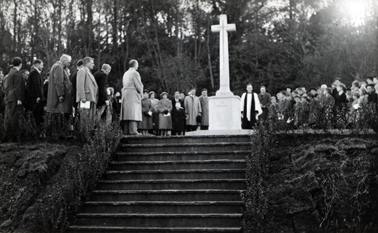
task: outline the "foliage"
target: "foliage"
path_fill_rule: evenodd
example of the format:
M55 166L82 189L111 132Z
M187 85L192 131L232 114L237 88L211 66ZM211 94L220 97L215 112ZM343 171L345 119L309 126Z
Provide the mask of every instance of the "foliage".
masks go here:
M6 168L7 174L1 179L6 183L1 188L1 201L2 219L1 230L8 232L14 231L19 232L64 232L67 226L73 221L73 217L83 201L93 188L107 167L109 161L118 144L120 137L120 131L117 124L108 125L101 121L100 122L92 137L84 142L67 143L70 141L62 141L67 145L59 145L52 143L36 142L34 146L24 146L19 149L17 158L13 152L17 146L12 147L13 144L4 144L2 149L10 151L4 158L11 158ZM36 151L29 154L27 150ZM10 201L5 199L14 196ZM26 145L31 142L25 142Z
M247 166L246 171L246 191L241 195L246 207L244 214L243 227L246 232L262 232L265 224L265 215L267 214L268 200L265 194L269 185L266 183L268 158L270 153L269 147L270 149L275 143L273 135L261 124L255 134L251 135L251 142L253 149L246 159Z
M375 139L366 135L361 138L355 136L314 134L310 135L298 133L290 134L274 132L261 125L251 137L254 148L247 157L246 183L247 187L246 192L242 195L245 206L243 225L244 232L272 232L279 228L284 232L304 232L310 229L314 232L375 232L378 228L376 221L378 201L376 195L378 184L376 179L377 175L377 161L376 156L378 145Z
M365 7L362 17L363 21L357 24L353 20L356 15L349 14L353 6L346 5L347 0L292 0L288 1L260 0L142 0L136 5L129 1L113 0L89 0L85 1L73 0L1 0L0 5L0 54L2 58L0 65L7 74L7 65L12 57L21 56L24 61L24 67L30 69L34 58L41 58L45 63L44 76L64 52L73 56L71 71L76 69L74 65L78 59L88 56L94 57L97 70L105 62L112 65L108 83L119 91L122 85L121 78L128 67L128 61L133 58L140 60L140 74L147 89L172 92L177 89L186 93L190 87L206 88L215 93L219 86L219 36L210 31L211 25L219 24L218 14L228 14L228 23L235 23L237 31L229 33L231 87L235 94L241 94L245 88L245 83L252 82L257 86L264 83L268 88L268 92L275 93L283 88L286 84L318 86L322 83L330 84L336 75L342 77L344 83L349 83L354 79L362 79L369 73L377 69L378 44L376 39L378 35L377 21L378 13L377 1L371 0L357 1Z

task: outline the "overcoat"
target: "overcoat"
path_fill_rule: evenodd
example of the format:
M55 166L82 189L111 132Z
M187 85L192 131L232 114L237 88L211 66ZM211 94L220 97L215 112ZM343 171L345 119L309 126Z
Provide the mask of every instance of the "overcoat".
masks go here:
M107 75L101 70L102 71L98 71L92 76L94 76L98 86L99 90L99 96L97 106L105 105L105 101L108 100L107 95L107 86L108 88L107 79Z
M142 108L142 122L139 122L139 124L138 128L143 130L147 130L152 129L153 125L152 124L152 116L147 113L150 111L152 112L152 104L150 100L146 98L141 100Z
M201 105L202 112L201 123L202 126L209 126L209 100L208 96L200 96L199 98Z
M48 80L47 103L47 112L52 113L72 113L72 100L71 95L72 85L69 79L69 75L65 69L62 62L58 61L52 66ZM59 100L59 96L64 96L64 101L60 103Z
M78 102L82 100L82 99L86 99L86 101L89 101L97 104L98 100L99 93L98 92L98 86L96 81L90 70L86 67L80 68L77 74L77 91L76 102Z
M43 98L44 100L43 85L43 78L40 73L37 69L33 69L29 74L28 83L27 88L28 86L28 93L29 103L31 102L29 101L35 102L37 98L40 98L42 102Z
M172 111L171 110L172 122L172 130L176 132L184 132L185 130L185 110L182 108L178 109L174 107Z
M141 81L141 78L138 72L133 68L131 68L127 71L126 71L123 77L123 87L122 92L121 109L120 120L142 121L142 113L141 100L141 96L143 92L143 85Z
M197 116L202 113L201 105L198 97L196 96L187 96L184 101L185 111L185 112L188 116L186 123L188 125L196 126L197 124Z
M172 129L172 120L171 115L167 116L163 113L166 109L169 113L172 111L172 101L168 99L161 99L158 103L157 105L157 109L159 113L159 124L158 129Z

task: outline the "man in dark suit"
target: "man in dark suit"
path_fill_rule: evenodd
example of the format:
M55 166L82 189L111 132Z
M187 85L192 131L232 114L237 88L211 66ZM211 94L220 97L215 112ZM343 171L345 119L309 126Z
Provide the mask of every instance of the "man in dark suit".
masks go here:
M12 63L13 67L8 74L3 83L5 92L5 117L4 122L5 134L2 140L4 142L12 140L17 140L18 133L20 132L19 127L19 120L21 115L23 111L23 105L25 94L25 83L23 79L20 71L22 67L22 60L19 56L12 59Z
M107 89L108 85L107 80L108 75L111 71L111 66L107 64L103 64L101 70L94 73L94 76L98 85L99 97L97 105L97 114L98 118L97 120L99 121L103 115L105 111L107 106L109 106L109 101L107 95Z
M32 111L37 126L41 125L43 121L44 109L44 101L45 103L43 84L44 81L42 75L41 77L41 72L43 68L43 61L39 59L36 59L33 64L33 68L30 73L28 79L27 91L28 95L28 109Z

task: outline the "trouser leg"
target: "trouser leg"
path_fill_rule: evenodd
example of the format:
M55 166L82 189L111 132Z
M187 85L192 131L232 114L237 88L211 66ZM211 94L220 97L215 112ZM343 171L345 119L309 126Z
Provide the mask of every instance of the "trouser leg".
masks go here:
M138 122L134 121L129 121L129 134L137 134L137 130Z

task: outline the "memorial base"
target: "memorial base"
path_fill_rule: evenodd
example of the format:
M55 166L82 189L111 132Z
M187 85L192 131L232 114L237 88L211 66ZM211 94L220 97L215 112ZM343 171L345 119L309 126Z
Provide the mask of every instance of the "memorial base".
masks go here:
M240 100L240 96L214 96L209 98L209 130L241 130L241 121Z

